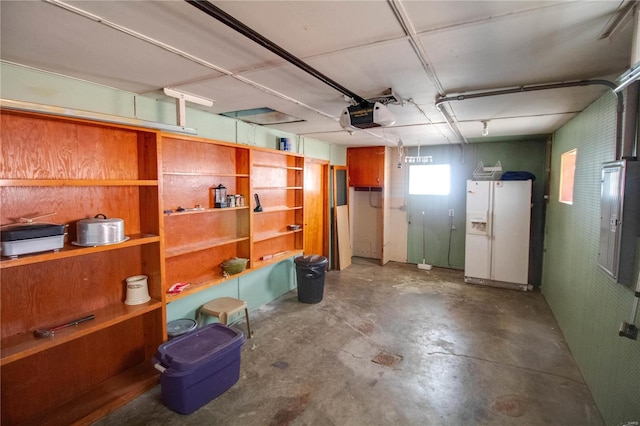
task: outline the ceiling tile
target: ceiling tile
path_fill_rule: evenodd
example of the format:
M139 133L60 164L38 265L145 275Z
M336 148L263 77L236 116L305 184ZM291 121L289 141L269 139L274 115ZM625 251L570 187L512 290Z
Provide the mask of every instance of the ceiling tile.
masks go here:
M300 57L306 57L392 39L406 36L395 18L391 7L384 1L244 1L213 1L215 5L293 54Z
M1 56L4 60L58 73L138 93L144 92L178 82L215 76L221 74L208 68L91 20L46 3L25 1L27 2L2 2L1 26L2 46Z
M457 92L485 88L509 87L518 85L592 78L623 71L628 65L631 47L630 26L624 28L620 37L598 40L598 34L609 18L607 14L613 8L610 2L589 2L589 7L581 2L541 9L536 13L514 14L469 25L456 26L421 34L420 39L446 92Z

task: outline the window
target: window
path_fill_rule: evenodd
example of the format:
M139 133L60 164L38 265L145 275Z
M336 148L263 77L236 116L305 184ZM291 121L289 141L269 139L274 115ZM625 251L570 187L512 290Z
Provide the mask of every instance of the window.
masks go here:
M575 169L577 153L577 149L576 149L566 152L561 155L561 161L559 197L560 203L573 204L573 193Z
M450 167L447 163L442 165L410 165L409 170L409 194L416 195L448 195L450 191Z

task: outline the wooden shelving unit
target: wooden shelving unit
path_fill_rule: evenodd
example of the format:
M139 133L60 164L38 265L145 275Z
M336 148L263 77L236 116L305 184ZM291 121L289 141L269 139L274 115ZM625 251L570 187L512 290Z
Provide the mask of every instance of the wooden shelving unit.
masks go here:
M60 251L34 254L0 260L1 340L1 415L3 424L68 424L95 419L156 383L158 379L151 366L151 358L166 335L163 292L161 288L161 238L159 220L157 157L157 132L81 120L3 110L0 116L2 139L0 176L1 224L15 223L18 219L53 212L45 221L68 225L68 240ZM123 219L128 242L98 247L76 247L69 243L76 240L76 221L99 213ZM151 301L141 305L128 306L123 303L126 293L125 278L139 274L147 274ZM57 332L51 338L35 338L32 331L66 322L93 313L96 319ZM119 392L106 393L115 383L120 388Z
M166 290L175 283L189 283L190 285L183 293L165 296L169 302L220 283L226 280L222 273L221 263L233 257L250 258L250 214L249 210L250 184L250 149L245 146L214 141L200 138L162 134L162 168L163 182L162 201L163 211L174 211L163 215L165 250ZM226 187L228 195L242 194L245 200L245 206L237 207L215 208L213 188L221 184ZM200 206L203 210L176 212L177 207L190 208Z
M252 193L258 193L263 210L262 212L253 212L256 200L252 199L252 264L256 266L264 264L263 258L282 253L301 254L303 247L303 221L304 159L302 155L281 151L273 151L254 149L252 153L252 166L251 171ZM294 230L288 229L288 225L299 225L300 229Z
M52 213L45 221L69 225L63 249L0 259L0 333L1 424L88 424L145 391L159 380L150 360L166 337L166 304L303 252L304 156L294 154L138 128L42 114L3 110L0 115L2 139L0 162L0 224L11 224L22 218ZM94 247L76 247L76 221L97 215L124 219L126 242ZM124 305L127 276L147 274L151 301L135 306ZM245 206L215 208L212 189L221 183L227 188L227 194L243 194ZM95 319L58 331L50 338L35 338L33 331L64 323L93 313ZM235 256L249 259L247 271L231 277L223 276L221 263ZM166 294L170 286L180 281L191 285L181 294ZM255 213L254 193L259 193L264 211ZM299 229L288 229L291 224L301 225Z
M165 299L170 302L226 281L221 266L223 262L234 257L250 259L245 273L272 263L278 256L270 261L263 261L264 256L287 253L291 255L302 253L303 233L302 227L295 231L287 229L288 224L303 224L303 195L304 157L297 154L219 142L200 138L162 134L162 210L172 212L163 214L164 228L166 289L176 283L190 283L181 294L168 294ZM220 184L225 185L228 194L242 194L246 205L241 207L214 208L212 189ZM263 212L255 212L255 193L259 194L263 207ZM176 212L177 207L191 208L198 205L203 210Z

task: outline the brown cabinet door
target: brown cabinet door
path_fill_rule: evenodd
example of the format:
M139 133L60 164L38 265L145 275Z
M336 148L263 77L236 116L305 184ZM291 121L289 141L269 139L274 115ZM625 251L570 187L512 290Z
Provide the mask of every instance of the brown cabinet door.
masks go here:
M347 161L349 177L349 186L378 187L382 187L384 180L384 160L385 148L382 146L375 147L353 148L347 148Z

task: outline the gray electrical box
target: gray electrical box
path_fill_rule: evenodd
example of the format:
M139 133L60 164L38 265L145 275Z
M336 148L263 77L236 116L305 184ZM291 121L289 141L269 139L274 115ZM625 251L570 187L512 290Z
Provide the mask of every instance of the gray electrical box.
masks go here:
M598 264L619 283L627 285L632 284L635 252L640 226L640 165L638 161L621 160L602 164L600 233Z

